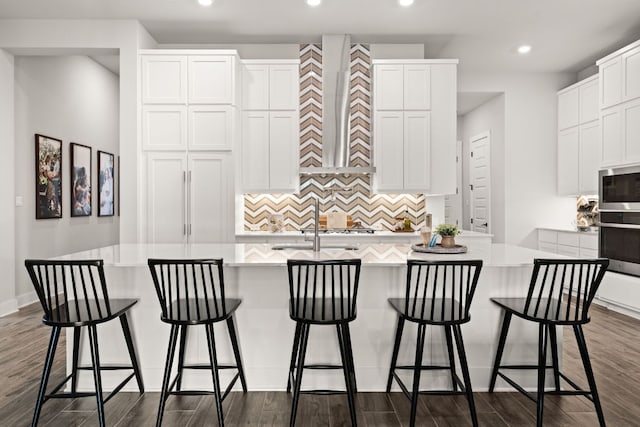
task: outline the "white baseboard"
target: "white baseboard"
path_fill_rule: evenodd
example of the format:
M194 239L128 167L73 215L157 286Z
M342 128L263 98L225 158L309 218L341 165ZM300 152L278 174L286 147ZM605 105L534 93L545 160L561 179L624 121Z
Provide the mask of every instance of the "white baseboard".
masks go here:
M593 300L597 304L605 307L610 310L638 319L640 319L640 312L636 308L627 306L619 303L608 300L605 298L597 297Z
M2 302L0 302L0 317L16 312L18 308L18 303L16 298L12 298L12 299Z
M31 291L20 295L16 297L17 302L17 306L20 308L31 304L38 301L38 297L34 291Z

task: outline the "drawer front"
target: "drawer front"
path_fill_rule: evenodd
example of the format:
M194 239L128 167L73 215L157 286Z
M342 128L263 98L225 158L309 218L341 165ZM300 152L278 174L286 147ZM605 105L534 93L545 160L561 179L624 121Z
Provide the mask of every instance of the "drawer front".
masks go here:
M554 231L541 229L539 230L538 231L538 238L539 242L553 243L557 243L558 235L558 233Z
M552 253L557 253L557 249L558 249L556 244L544 242L539 242L538 245L538 249L541 251Z
M575 258L578 258L580 255L580 249L577 247L558 244L557 247L557 253L563 255Z
M576 248L580 246L580 237L577 233L559 232L557 241L558 245L572 246Z
M579 236L580 240L580 245L579 245L581 249L584 248L588 249L595 250L597 251L598 247L598 236L596 235L581 235Z
M593 249L583 248L581 247L579 251L580 257L583 258L596 258L598 257L598 253L597 249Z

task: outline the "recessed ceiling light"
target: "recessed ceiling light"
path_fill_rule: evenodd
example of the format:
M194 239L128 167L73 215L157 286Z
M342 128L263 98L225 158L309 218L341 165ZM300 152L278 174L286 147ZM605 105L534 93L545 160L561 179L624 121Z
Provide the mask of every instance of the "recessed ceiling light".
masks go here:
M321 4L321 0L306 0L308 5L313 7L317 6Z
M414 0L398 0L398 2L401 6L405 6L406 7L412 5L414 2Z
M198 0L198 3L202 6L211 6L213 2L213 0Z
M530 52L532 48L530 45L522 45L517 48L517 52L520 54L526 54Z

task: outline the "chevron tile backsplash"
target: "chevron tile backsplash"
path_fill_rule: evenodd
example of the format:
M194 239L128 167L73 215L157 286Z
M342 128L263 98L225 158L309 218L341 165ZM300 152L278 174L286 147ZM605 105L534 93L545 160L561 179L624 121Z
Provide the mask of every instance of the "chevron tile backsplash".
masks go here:
M413 224L423 223L425 214L425 197L421 194L371 194L370 176L354 175L348 177L342 176L302 176L299 194L244 194L244 230L267 229L268 214L279 213L284 215L286 230L296 230L313 226L313 199L319 196L321 203L321 212L325 213L335 209L345 211L366 227L381 226L392 230L396 217L403 216L407 209ZM322 166L322 49L319 44L300 45L300 163L301 167ZM369 45L356 44L351 47L351 86L350 90L351 126L351 151L350 166L369 166L371 161L371 78ZM326 188L348 188L350 191L332 191Z

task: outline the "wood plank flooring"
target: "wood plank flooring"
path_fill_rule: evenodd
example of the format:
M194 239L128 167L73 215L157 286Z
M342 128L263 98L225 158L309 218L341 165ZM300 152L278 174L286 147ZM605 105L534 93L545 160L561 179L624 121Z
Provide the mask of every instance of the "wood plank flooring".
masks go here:
M584 328L608 426L640 426L640 321L594 306L592 310L592 322ZM41 307L32 305L0 320L0 426L22 427L30 424L50 329L40 324ZM251 392L247 394L233 393L224 401L225 425L286 426L289 418L290 396L283 392ZM480 425L493 427L508 426L535 426L535 405L519 393L475 393ZM399 393L358 393L357 398L358 421L361 426L408 426L409 402ZM158 393L121 393L105 405L108 426L129 427L154 426L158 402ZM298 426L337 426L350 425L345 396L317 396L303 395L299 409ZM463 396L445 397L423 396L418 409L418 426L470 426L467 403ZM210 396L204 397L170 397L164 417L164 426L215 426L215 406ZM94 400L90 399L50 400L43 407L40 426L97 426L97 419ZM580 397L550 397L545 398L545 426L597 426L597 417L589 401ZM582 386L586 385L572 329L565 329L563 350L565 372ZM63 378L65 366L64 343L62 338L50 384L55 384Z

